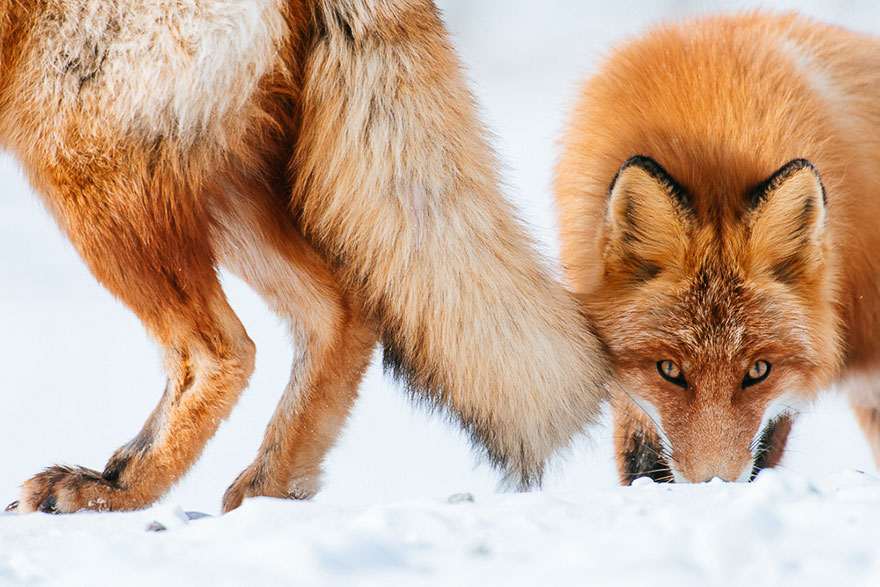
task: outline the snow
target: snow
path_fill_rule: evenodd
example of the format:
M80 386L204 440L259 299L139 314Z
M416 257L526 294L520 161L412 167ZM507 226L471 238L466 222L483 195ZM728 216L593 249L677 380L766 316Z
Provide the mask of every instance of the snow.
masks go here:
M657 485L640 481L629 489L616 486L608 425L601 426L554 461L543 492L528 494L496 493L496 473L475 459L463 434L439 419L414 408L373 362L347 430L328 460L324 491L310 503L255 499L227 516L188 521L185 510L217 514L223 490L254 456L265 426L289 374L290 351L284 330L263 303L237 279L223 276L229 298L258 347L257 368L248 391L189 476L162 503L146 511L126 514L80 514L66 517L0 515L0 585L154 584L161 581L192 585L287 584L319 585L620 584L675 583L681 585L880 584L880 478L865 442L841 398L829 394L797 423L783 469L762 473L754 484ZM164 388L159 355L136 318L97 284L33 196L13 161L0 158L0 326L0 439L3 447L0 498L13 501L19 484L42 467L58 462L101 468L112 451L138 431ZM673 0L595 4L570 0L444 1L440 3L504 162L510 194L548 256L558 251L549 189L557 137L578 80L591 69L601 49L661 18L753 4ZM772 4L802 11L845 26L880 33L880 3L806 1ZM472 493L474 501L448 502L452 494ZM154 520L168 529L162 532L145 531Z
M0 517L0 582L48 585L80 585L110 581L138 587L172 579L176 584L197 585L463 585L503 584L512 585L608 583L627 585L654 584L658 579L680 585L786 585L796 580L802 585L873 585L880 577L880 559L876 555L880 529L880 483L876 478L853 472L839 474L813 486L794 472L764 471L752 485L713 483L685 486L660 485L643 478L631 488L595 489L571 492L477 495L472 503L424 497L361 507L255 499L225 517L189 521L179 506L158 506L146 512L105 515ZM156 520L169 529L151 533L144 529Z

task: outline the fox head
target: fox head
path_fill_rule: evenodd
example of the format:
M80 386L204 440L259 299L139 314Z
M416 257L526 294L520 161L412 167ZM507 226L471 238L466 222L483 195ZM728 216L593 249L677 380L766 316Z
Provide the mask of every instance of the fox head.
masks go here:
M586 301L587 311L608 346L622 388L615 404L618 464L624 483L646 474L660 480L698 482L716 477L732 481L749 480L757 469L777 462L798 404L826 385L839 358L831 288L828 277L825 192L817 169L805 158L790 161L742 195L743 205L732 219L706 205L696 212L691 194L654 159L636 155L622 164L610 187L600 236L603 282L599 293Z

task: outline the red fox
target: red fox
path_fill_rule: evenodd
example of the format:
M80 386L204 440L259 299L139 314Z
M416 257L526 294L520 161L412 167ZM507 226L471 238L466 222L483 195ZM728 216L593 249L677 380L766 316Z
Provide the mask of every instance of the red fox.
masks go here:
M779 463L797 409L833 382L844 387L877 459L880 447L880 261L880 40L792 15L757 13L710 17L659 27L616 48L583 87L565 135L555 185L563 236L563 259L571 284L609 352L621 388L614 392L615 448L620 480L625 484L642 475L665 481L748 480L759 470Z
M160 402L135 438L113 454L103 471L54 465L24 483L17 511L131 510L151 505L185 474L238 399L254 367L254 345L226 300L216 274L220 264L244 278L289 325L298 350L289 382L254 461L224 493L224 512L255 495L308 499L319 489L322 460L343 426L376 342L384 344L386 365L404 380L416 397L455 416L512 484L526 488L539 483L546 458L592 421L607 393L610 370L598 338L584 330L579 304L545 268L499 191L497 167L436 7L428 0L183 0L159 3L128 0L0 0L0 144L19 159L34 187L98 280L135 312L163 348L169 380Z

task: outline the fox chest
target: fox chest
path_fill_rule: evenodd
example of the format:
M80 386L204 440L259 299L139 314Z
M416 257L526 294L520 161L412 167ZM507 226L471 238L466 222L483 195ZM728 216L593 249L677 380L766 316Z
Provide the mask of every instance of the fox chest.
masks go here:
M35 71L28 72L28 93L35 106L43 108L48 121L98 125L152 139L171 137L181 140L222 131L222 125L242 110L253 96L260 78L274 67L279 47L286 33L280 0L50 0L37 20L31 39L28 62Z

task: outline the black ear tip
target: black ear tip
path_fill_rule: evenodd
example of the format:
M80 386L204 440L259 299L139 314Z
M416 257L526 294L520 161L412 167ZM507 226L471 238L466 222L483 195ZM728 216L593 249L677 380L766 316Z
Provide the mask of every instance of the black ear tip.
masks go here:
M779 168L771 177L778 177L783 179L789 177L794 174L805 169L809 169L819 178L819 172L817 168L809 159L803 158L798 158L790 161Z
M642 155L633 155L626 160L619 168L617 172L617 176L626 169L630 167L637 167L644 170L654 177L668 177L669 173L654 159L650 157Z
M827 205L827 198L825 189L818 169L809 159L803 158L796 158L783 165L766 180L757 185L752 191L750 199L752 208L756 206L783 183L797 173L805 169L811 170L815 176L820 188L823 205Z
M626 160L619 168L615 176L610 185L608 194L612 193L622 174L625 170L632 167L636 167L646 172L665 188L669 195L684 209L690 209L690 197L688 193L671 175L667 170L654 159L648 156L642 155L633 155Z
M799 169L807 167L816 170L815 166L809 159L803 158L796 158L791 161L782 167L784 168L793 167Z
M814 164L809 160L805 158L798 158L787 162L770 175L768 179L761 183L758 187L763 187L764 191L771 191L779 186L788 179L797 173L806 169L810 170L819 179L820 175L818 170Z

